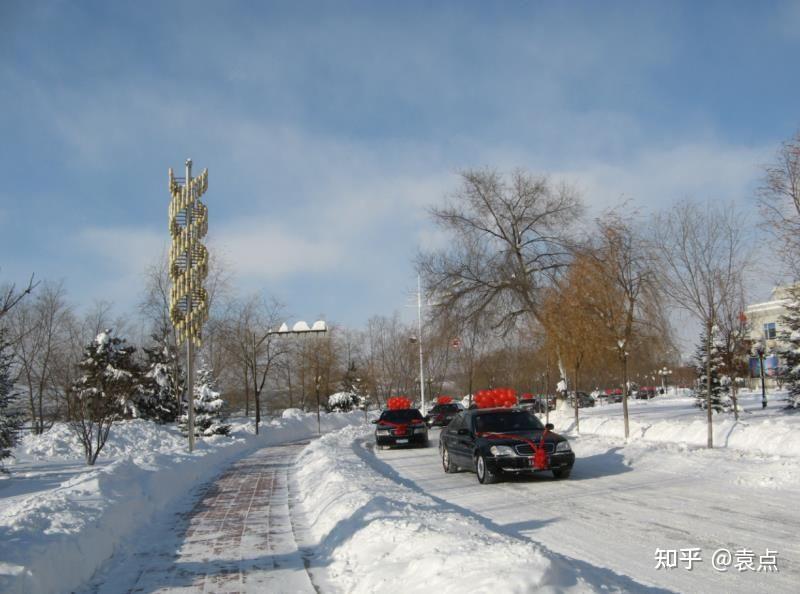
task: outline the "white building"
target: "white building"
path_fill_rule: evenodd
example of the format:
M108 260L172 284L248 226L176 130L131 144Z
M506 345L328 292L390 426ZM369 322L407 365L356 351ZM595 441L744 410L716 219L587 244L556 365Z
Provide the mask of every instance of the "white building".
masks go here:
M769 353L775 352L776 338L781 329L781 318L786 312L786 306L790 300L788 293L789 287L776 287L772 292L771 299L765 302L748 305L744 312L750 328L750 338L754 343L763 340L766 344L765 371L767 375L773 375L777 369L778 363L777 357ZM750 365L751 373L758 374L757 359L751 358Z

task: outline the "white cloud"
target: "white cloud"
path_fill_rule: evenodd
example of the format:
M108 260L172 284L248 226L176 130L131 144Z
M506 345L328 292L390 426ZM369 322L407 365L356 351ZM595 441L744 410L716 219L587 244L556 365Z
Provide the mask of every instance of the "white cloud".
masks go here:
M582 192L587 204L598 210L619 204L622 200L629 200L646 210L660 210L681 199L718 200L746 203L754 198L754 190L763 173L762 164L766 162L774 151L774 147L748 147L709 142L687 142L667 147L643 147L633 159L622 162L595 160L554 172L575 184Z
M346 245L327 238L315 237L318 224L312 223L307 227L281 227L267 220L238 220L223 225L213 233L213 239L210 247L221 251L226 261L230 263L239 278L263 280L276 280L291 276L323 271L335 268L341 264L346 254Z

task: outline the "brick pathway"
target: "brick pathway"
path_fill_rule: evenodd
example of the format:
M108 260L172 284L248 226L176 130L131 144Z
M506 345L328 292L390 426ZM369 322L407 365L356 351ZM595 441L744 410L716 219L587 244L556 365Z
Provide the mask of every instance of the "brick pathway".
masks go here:
M193 593L252 593L315 592L296 542L290 514L289 469L303 445L268 447L236 463L209 485L190 512L178 517L172 539L154 543L150 550L137 552L133 557L111 565L104 575L96 576L90 592Z

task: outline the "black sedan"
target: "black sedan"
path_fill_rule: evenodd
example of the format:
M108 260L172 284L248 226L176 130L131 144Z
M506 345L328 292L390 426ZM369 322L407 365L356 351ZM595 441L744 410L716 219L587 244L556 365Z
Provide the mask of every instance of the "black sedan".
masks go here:
M400 409L396 410L384 410L378 420L372 422L376 424L375 433L376 445L380 448L387 446L396 446L401 445L405 446L414 445L422 447L427 447L429 443L428 438L428 428L422 415L418 409Z
M552 425L544 426L531 412L515 408L503 409L475 409L462 412L441 432L439 446L443 467L446 473L456 472L461 469L475 472L481 484L495 482L503 476L527 475L543 471L551 471L556 478L568 478L575 461L575 456L566 439L551 431ZM537 460L536 453L541 445L544 451Z
M438 404L431 408L425 417L425 421L428 427L437 426L447 426L452 420L463 408L462 406L456 403L449 403L447 404Z

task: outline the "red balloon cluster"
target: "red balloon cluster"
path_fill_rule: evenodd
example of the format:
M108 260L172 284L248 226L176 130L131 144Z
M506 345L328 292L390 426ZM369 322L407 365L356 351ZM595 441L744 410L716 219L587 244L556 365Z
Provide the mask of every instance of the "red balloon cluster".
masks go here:
M497 407L510 408L517 404L516 392L511 388L496 388L489 390L480 390L474 397L474 401L478 408L493 408Z
M387 400L387 406L389 410L395 410L410 409L412 406L412 402L409 398L400 396L402 397L392 397Z
M442 405L452 403L453 399L452 397L442 395L437 398L437 404Z

